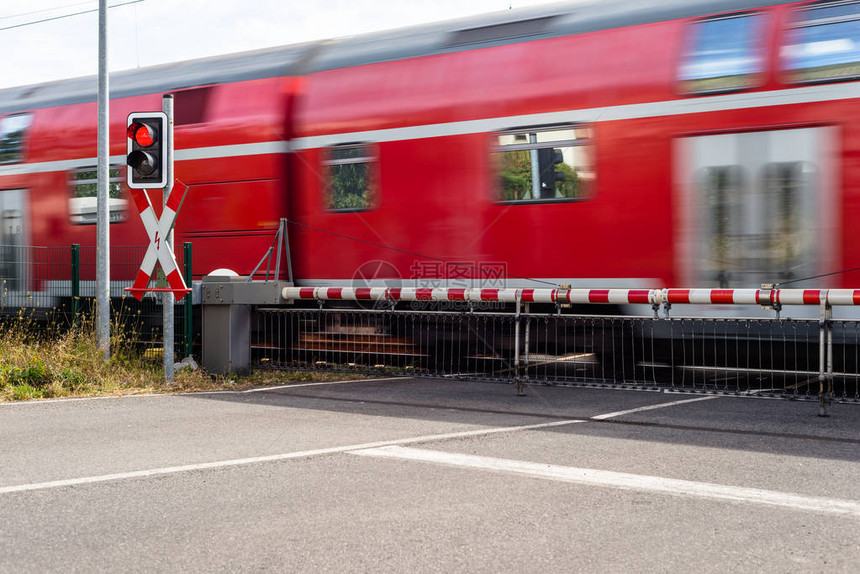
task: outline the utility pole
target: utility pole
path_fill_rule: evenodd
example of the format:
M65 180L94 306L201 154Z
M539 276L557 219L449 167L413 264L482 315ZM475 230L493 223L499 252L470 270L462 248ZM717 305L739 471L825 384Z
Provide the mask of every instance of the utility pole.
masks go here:
M96 326L98 346L105 360L110 359L110 277L109 204L110 168L109 125L109 88L107 46L108 12L107 0L99 0L99 52L98 75L98 130L97 199L97 290L96 294L97 308L97 321Z

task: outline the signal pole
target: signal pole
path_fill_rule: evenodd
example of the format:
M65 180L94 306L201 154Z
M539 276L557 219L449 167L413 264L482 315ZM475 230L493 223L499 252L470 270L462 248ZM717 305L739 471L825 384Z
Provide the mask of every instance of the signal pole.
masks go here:
M175 298L173 292L168 291L163 293L163 362L165 381L170 383L174 381L174 341L175 337L174 328L174 310ZM169 197L174 185L174 160L173 147L174 125L174 98L172 94L165 94L162 100L162 108L167 117L166 132L163 136L165 141L166 151L165 156L166 160L165 169L167 182L163 190L163 206L167 207ZM164 238L169 250L173 250L173 230Z
M175 218L188 187L182 184L180 191L174 190L173 130L174 100L171 94L163 95L162 112L132 112L127 119L127 183L150 241L133 286L125 289L139 300L149 291L163 292L163 357L166 382L173 382L174 334L174 308L175 296L184 297L189 291L178 268L172 248ZM147 189L161 189L163 194L163 209L160 217L156 216ZM160 264L166 284L160 282L158 287L148 288L156 263Z
M109 89L107 43L108 13L107 0L99 0L99 52L98 75L98 126L97 203L97 289L96 293L97 309L96 329L98 346L105 360L110 359L110 283L109 198L110 167L109 146Z

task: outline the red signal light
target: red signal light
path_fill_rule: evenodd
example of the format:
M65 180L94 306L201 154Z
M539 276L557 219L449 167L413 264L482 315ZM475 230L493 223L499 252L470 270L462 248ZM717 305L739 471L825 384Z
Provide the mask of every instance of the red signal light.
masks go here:
M146 124L135 122L128 126L127 132L127 136L133 140L134 142L143 147L150 147L156 142L157 136L156 130L152 127Z

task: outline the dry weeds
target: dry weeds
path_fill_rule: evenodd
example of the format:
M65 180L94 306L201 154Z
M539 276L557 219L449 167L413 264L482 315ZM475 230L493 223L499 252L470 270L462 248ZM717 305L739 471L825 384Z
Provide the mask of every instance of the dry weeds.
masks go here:
M42 324L22 314L0 320L0 402L52 398L106 396L161 393L180 393L217 390L237 390L299 381L344 379L344 375L317 372L255 371L247 375L211 375L200 369L194 371L183 369L176 371L173 382L165 382L161 354L146 353L131 343L135 338L114 326L111 338L111 360L103 360L91 320L84 320L74 326L60 329Z

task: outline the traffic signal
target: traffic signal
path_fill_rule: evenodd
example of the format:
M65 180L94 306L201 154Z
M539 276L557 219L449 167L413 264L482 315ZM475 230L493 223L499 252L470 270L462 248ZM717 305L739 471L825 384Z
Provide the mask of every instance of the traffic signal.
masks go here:
M134 189L148 189L165 188L167 184L167 172L166 168L168 148L168 123L166 114L162 112L133 112L128 116L127 125L127 179L128 187Z
M563 180L565 176L562 172L556 171L555 166L564 163L563 152L557 148L542 148L538 150L538 160L540 183L540 197L543 199L556 198L556 186L557 182Z

